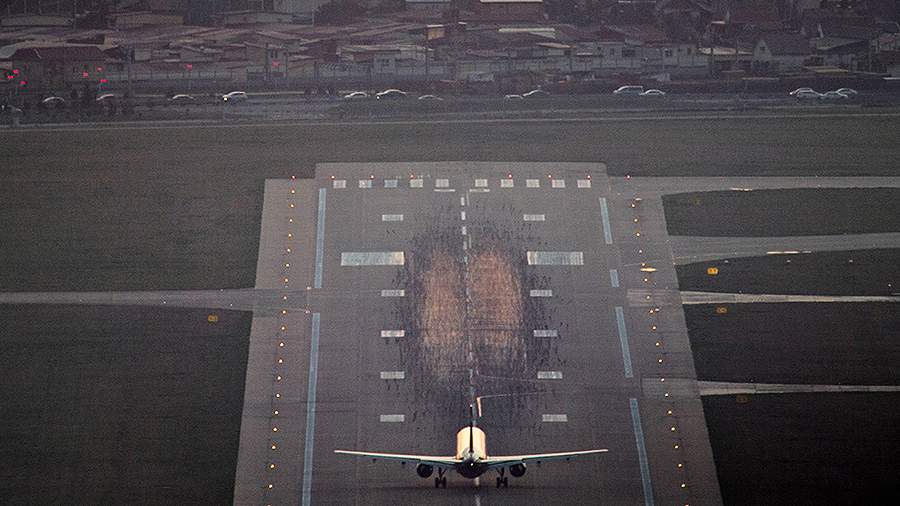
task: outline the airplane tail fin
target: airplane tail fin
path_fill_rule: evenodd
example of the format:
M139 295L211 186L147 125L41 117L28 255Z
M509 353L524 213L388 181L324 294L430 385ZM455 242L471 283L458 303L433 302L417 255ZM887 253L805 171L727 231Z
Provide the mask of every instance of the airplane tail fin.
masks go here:
M469 429L470 427L469 436L469 446L470 452L474 452L474 430L476 415L475 408L474 404L470 404L470 422Z

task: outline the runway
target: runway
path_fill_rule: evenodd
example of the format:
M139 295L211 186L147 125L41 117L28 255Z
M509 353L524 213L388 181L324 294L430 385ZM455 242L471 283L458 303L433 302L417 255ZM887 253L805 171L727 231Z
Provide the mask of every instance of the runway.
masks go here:
M257 409L255 417L245 413L235 503L384 504L428 501L434 503L536 504L566 500L623 504L721 503L699 397L645 395L643 381L695 380L682 315L675 311L652 314L627 306L626 289L643 283L639 269L622 269L634 249L629 202L611 195L603 164L446 163L319 164L315 181L268 181L263 217L285 224L285 216L267 215L265 208L287 209L293 195L316 196L316 216L305 215L303 226L316 228L291 253L305 270L297 282L310 287L307 308L281 332L277 322L268 329L307 350L274 368L271 361L253 361L258 342L275 360L281 338L251 338L251 359L248 365L247 410ZM573 462L535 466L505 489L495 489L492 474L475 483L452 475L447 490L435 490L431 480L419 480L412 467L335 456L334 448L450 455L453 435L466 421L468 402L482 396L481 428L487 432L489 454L507 454L609 448L610 453ZM269 241L261 241L260 264L283 265L291 222ZM648 251L665 243L662 229L647 228ZM660 283L675 283L671 263L653 274ZM289 452L258 450L282 438L290 443ZM293 272L275 280L286 290L295 286ZM290 415L262 416L282 404Z

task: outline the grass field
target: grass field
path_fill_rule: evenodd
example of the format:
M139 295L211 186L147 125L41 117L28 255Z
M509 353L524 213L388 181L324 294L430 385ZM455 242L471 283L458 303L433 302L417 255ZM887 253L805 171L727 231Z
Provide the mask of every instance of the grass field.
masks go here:
M680 289L718 292L739 293L807 294L822 295L877 295L882 296L900 293L900 249L873 249L852 251L830 251L796 255L771 255L702 262L676 266ZM718 267L718 274L712 277L707 274L707 267Z
M485 160L558 161L605 161L614 175L885 175L895 173L900 147L893 135L900 126L900 118L830 118L632 121L609 123L513 123L346 125L271 125L237 128L196 127L70 131L3 131L0 153L4 168L0 177L0 279L0 290L71 290L247 287L254 283L263 182L268 177L311 176L315 162L338 161Z
M697 376L701 380L742 382L865 385L871 384L900 385L900 349L896 337L900 332L900 312L893 303L784 303L780 304L731 304L726 314L716 314L714 305L689 305L684 308Z
M900 440L897 436L897 427L900 423L900 394L801 394L752 396L748 403L737 403L734 396L704 397L703 404L724 503L731 506L756 505L877 505L899 504L900 492L897 483L897 455L900 451Z
M683 193L663 196L669 235L720 236L781 236L900 232L900 188L843 188L838 189L808 189L702 192Z
M216 311L220 321L214 325L207 322L208 311L133 307L61 306L0 306L0 362L4 371L0 389L0 503L16 504L231 504L239 436L250 321L250 313Z

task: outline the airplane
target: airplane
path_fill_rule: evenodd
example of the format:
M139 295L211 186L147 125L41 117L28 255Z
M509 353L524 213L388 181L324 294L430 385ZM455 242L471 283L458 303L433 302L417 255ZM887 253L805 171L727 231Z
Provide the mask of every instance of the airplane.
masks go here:
M336 454L366 457L375 460L388 460L399 461L403 464L411 462L416 464L416 472L420 478L429 478L437 470L438 475L434 479L436 488L446 488L446 472L452 470L466 478L475 479L490 470L496 470L499 475L496 479L496 487L508 488L508 478L504 475L507 468L513 477L522 477L526 472L526 463L533 461L539 465L544 461L562 460L569 461L579 456L609 452L608 449L600 449L552 453L497 456L488 456L486 450L486 433L475 425L474 406L472 406L472 415L469 425L458 431L456 436L457 450L455 456L435 456L338 450L333 450Z

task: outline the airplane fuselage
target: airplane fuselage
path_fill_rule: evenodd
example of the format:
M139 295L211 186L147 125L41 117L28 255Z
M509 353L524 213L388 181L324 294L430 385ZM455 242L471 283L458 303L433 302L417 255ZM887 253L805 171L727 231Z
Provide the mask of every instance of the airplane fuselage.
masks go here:
M471 479L477 478L487 471L489 467L481 461L487 457L486 450L486 436L484 432L476 426L462 428L457 434L457 445L456 458L463 460L455 466L455 471L462 476Z

